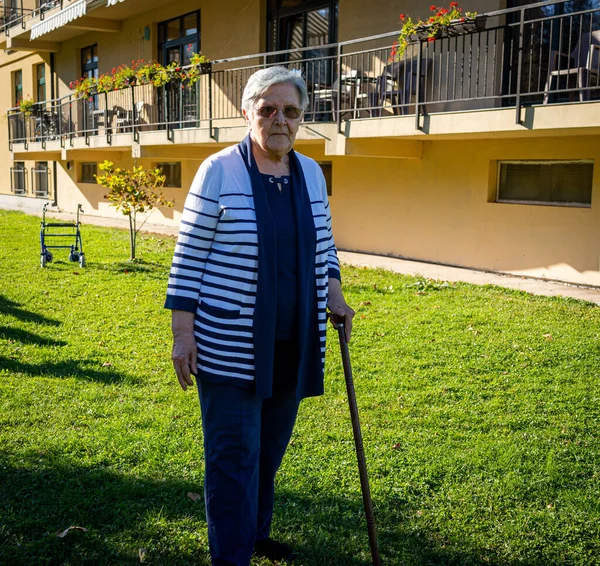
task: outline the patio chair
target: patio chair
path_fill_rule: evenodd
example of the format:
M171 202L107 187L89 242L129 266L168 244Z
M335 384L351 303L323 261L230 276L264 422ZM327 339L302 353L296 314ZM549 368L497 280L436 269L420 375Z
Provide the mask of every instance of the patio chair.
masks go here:
M338 98L338 89L341 79L340 101L341 109L341 113L352 112L353 119L359 117L360 110L363 108L367 109L369 104L368 86L370 82L376 80L356 70L350 70L341 75L340 79L336 78L332 86L322 85L315 85L312 94L312 101L310 114L314 117L324 114L329 117L329 115L334 122L336 118Z
M426 78L432 63L431 59L423 58L421 62L421 68L420 77L417 77L417 59L410 59L394 62L384 67L382 74L377 78L377 86L373 96L372 107L378 107L371 112L375 116L381 116L382 110L386 101L390 101L394 115L403 114L408 111L407 107L411 102L412 97L417 94L417 81L419 81L419 89L424 92Z
M556 51L551 52L551 63L544 91L544 98L543 103L548 104L551 91L560 89L561 78L565 79L567 90L572 77L577 81L575 90L579 90L579 98L582 102L590 99L590 90L585 90L591 86L600 87L600 30L583 33L570 55ZM595 83L591 82L595 77Z

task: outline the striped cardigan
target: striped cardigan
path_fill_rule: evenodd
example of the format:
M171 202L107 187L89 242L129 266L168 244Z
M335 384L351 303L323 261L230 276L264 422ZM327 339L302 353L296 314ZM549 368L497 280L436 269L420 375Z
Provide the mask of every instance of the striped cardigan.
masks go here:
M195 313L194 331L198 348L198 377L211 381L252 387L255 378L253 329L258 273L258 234L251 180L238 146L231 146L213 155L202 163L193 182L185 204L168 284L166 307ZM315 260L316 298L320 355L320 386L306 394L321 394L325 349L327 287L329 276L340 278L339 265L332 235L331 220L325 180L318 164L312 159L296 153L306 182L315 229L316 241Z

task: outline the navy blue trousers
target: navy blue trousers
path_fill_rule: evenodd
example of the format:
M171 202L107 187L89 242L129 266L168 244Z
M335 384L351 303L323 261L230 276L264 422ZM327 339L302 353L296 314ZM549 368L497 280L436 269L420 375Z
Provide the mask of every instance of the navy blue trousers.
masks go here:
M296 397L297 371L297 345L294 341L276 342L274 366L274 384L272 398L259 399L252 390L198 380L204 439L205 473L204 488L210 553L213 566L249 566L255 542L269 537L274 505L274 479L290 440L298 409Z

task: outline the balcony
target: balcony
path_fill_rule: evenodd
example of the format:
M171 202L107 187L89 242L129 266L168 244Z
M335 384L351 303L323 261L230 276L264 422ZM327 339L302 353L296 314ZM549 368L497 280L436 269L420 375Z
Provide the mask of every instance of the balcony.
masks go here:
M100 8L114 6L117 0L41 0L39 8L32 10L23 7L23 0L18 0L18 6L4 7L4 17L0 26L0 47L11 51L59 52L60 43L73 37L92 31L115 33L121 31L121 20L131 15L134 6L130 5L125 8L121 5L105 10L101 10L90 16L89 13ZM157 0L149 0L151 6Z
M262 67L278 64L300 71L307 80L310 101L298 139L302 143L325 143L325 154L368 154L368 147L352 150L353 140L380 137L419 140L451 136L532 135L536 132L600 133L600 9L588 9L566 15L545 15L544 8L562 2L543 2L525 7L488 13L481 21L486 24L466 33L458 29L432 41L414 41L400 59L392 60L392 43L398 32L299 50L267 53L214 61L210 72L191 87L176 80L162 87L137 84L121 90L97 94L85 99L71 95L37 104L29 116L16 109L8 110L9 142L14 154L110 147L133 149L134 155L142 155L140 147L186 144L191 145L237 142L246 132L240 108L243 89L250 74ZM419 148L408 144L404 150L418 154Z

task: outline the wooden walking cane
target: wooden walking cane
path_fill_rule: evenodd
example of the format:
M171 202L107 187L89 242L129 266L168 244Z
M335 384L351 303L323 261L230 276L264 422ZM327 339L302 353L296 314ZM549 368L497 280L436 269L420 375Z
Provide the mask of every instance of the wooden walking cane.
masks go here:
M360 424L348 347L346 340L344 322L335 323L333 324L337 327L347 390L357 457L359 470L361 487L366 518L373 566L381 566L377 540L377 531L375 523L372 500L370 491Z

